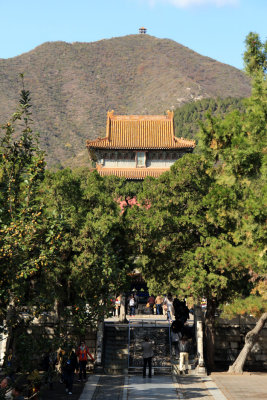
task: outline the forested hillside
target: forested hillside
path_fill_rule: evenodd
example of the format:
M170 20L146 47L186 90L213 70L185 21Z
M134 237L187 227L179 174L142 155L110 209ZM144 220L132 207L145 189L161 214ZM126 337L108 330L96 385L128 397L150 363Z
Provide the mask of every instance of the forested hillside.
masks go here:
M186 104L175 110L174 116L175 128L175 132L176 136L181 137L188 138L192 138L196 139L196 135L199 129L199 122L205 119L208 111L210 111L212 115L220 116L223 117L227 113L236 109L242 111L244 108L242 101L242 99L229 97L224 99L219 98L215 99L206 99L200 100Z

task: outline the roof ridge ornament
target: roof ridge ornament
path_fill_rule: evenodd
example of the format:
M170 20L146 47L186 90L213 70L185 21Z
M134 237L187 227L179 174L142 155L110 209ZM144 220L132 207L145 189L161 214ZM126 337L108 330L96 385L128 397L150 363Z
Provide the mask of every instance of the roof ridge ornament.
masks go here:
M106 137L109 141L110 140L111 122L111 118L112 118L114 114L114 110L112 110L107 112L107 117L106 132Z
M174 112L172 111L167 110L167 113L166 111L168 119L173 119L174 117Z

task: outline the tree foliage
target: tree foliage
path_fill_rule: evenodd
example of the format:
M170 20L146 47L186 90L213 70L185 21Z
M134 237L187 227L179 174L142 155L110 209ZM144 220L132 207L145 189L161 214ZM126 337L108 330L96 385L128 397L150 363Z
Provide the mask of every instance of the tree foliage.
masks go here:
M247 36L245 42L246 46L246 50L244 54L244 59L245 69L249 76L254 76L255 72L262 71L265 73L267 70L267 41L261 42L260 38L258 34L251 31Z
M2 127L3 133L0 144L0 161L1 173L0 177L1 197L0 220L1 226L0 247L1 270L0 295L0 310L3 318L6 314L7 306L11 300L15 303L19 303L21 299L29 301L35 292L35 278L42 274L47 264L51 261L50 253L45 250L49 243L44 241L47 233L47 220L45 216L45 212L39 202L38 189L43 178L45 165L43 152L39 148L37 135L33 133L31 128L30 95L23 87L18 109L13 115L10 121Z
M224 117L228 113L234 110L238 110L240 111L244 110L243 99L237 98L228 97L224 99L220 98L215 99L211 98L203 99L188 103L175 110L174 115L175 134L177 137L181 137L198 140L197 134L199 130L200 123L206 119L206 113L209 112L214 116L220 117Z
M125 239L121 213L115 197L114 188L110 184L110 178L101 178L96 172L90 173L84 169L78 173L67 169L54 173L47 173L43 188L43 199L48 209L52 210L58 220L57 227L62 226L61 241L58 251L58 274L55 283L56 290L54 295L61 304L61 312L69 306L75 319L76 326L82 327L86 324L94 323L106 315L110 308L110 298L124 289L127 282L128 265L127 260L127 243Z

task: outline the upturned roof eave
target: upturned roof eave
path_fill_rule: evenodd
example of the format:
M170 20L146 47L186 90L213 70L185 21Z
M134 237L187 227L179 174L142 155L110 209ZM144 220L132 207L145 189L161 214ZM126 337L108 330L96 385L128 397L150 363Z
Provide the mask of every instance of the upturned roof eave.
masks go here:
M190 149L194 149L195 147L195 143L191 145L161 146L113 146L112 144L108 145L107 144L103 146L100 145L87 143L87 145L86 145L88 149L97 149L101 150L105 149L110 150L157 150L173 150Z
M115 150L174 150L189 149L193 149L197 146L196 145L195 141L191 141L190 145L189 143L179 144L177 143L173 146L142 146L138 145L134 146L125 146L119 145L115 146L109 141L105 139L107 138L103 138L101 141L101 138L97 144L95 141L87 141L86 146L89 149L97 149L102 150L100 149Z

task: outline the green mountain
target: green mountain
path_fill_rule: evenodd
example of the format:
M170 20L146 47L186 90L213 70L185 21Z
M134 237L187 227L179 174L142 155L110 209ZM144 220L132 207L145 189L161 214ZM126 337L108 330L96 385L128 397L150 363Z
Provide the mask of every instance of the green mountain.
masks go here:
M5 123L16 107L19 92L21 88L19 74L24 72L26 88L32 93L34 129L39 131L41 144L46 151L49 165L75 166L88 164L88 158L85 146L86 139L105 135L106 112L114 108L115 114L163 114L167 109L174 110L186 103L208 98L245 97L250 96L250 83L248 78L238 69L203 56L171 40L157 38L147 35L130 35L91 43L77 43L53 42L45 43L31 51L14 58L0 60L0 123Z

